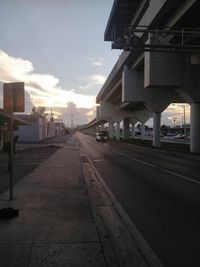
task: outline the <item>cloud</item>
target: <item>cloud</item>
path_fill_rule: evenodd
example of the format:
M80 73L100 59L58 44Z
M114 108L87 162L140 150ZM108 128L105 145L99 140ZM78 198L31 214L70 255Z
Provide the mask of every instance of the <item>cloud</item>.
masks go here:
M183 119L184 115L183 110L183 106L185 106L185 112L186 120L186 124L189 124L190 122L190 105L185 103L181 103L177 104L171 103L168 107L162 114L161 121L161 125L165 124L166 125L173 127L174 126L174 122L175 120L175 125L177 125L181 126L183 123ZM151 117L146 124L151 127L153 126L153 121Z
M92 75L85 77L81 77L80 80L85 82L85 84L78 87L78 89L76 89L76 92L80 92L83 91L85 93L92 94L90 93L96 94L98 90L99 91L101 87L104 83L106 81L106 77L104 75L100 74L94 74L96 75Z
M185 109L186 123L189 123L190 121L190 105L184 103L176 104L172 103L174 104L169 105L167 109L162 113L162 123L168 125L173 126L175 120L176 125L181 125L183 124L183 120L184 114L183 106L185 106Z
M33 71L33 66L31 62L27 60L24 60L20 58L15 58L10 56L1 50L0 51L0 80L4 82L8 82L17 81L21 80L22 77Z
M66 102L70 101L74 102L78 107L87 107L92 108L95 104L95 95L83 95L81 89L81 85L78 93L76 93L76 89L64 89L58 86L59 82L59 79L52 75L48 74L41 74L35 73L33 65L29 60L25 60L20 58L16 58L8 55L4 51L0 50L0 82L6 82L23 81L25 84L25 89L29 94L32 101L34 105L38 106L47 106L54 107L52 106L62 107L66 107ZM92 77L92 84L99 84L101 77L95 77L97 78Z
M91 109L85 108L78 108L74 103L70 102L71 104L68 103L68 105L66 108L58 107L53 107L52 110L53 115L54 113L54 118L60 119L61 118L62 118L66 126L71 127L72 119L72 113L73 115L73 124L74 126L79 125L81 125L89 123L94 118L96 114L96 110L95 107ZM47 106L47 112L50 113L51 108L48 108Z
M100 75L96 75L90 76L90 77L94 84L101 85L103 85L106 79L106 77L102 75L98 74Z
M83 56L83 58L90 62L92 64L90 65L97 66L99 67L104 65L104 59L99 57L95 57L95 58Z
M89 121L88 122L95 118L96 116L96 107L93 107L93 108L89 110L86 114L89 119Z

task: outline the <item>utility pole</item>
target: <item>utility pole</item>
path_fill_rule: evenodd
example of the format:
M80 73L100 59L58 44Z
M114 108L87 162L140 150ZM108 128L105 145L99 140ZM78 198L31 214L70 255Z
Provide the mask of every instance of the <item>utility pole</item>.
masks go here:
M174 128L175 130L176 122L177 118L175 117L173 117Z
M71 118L71 136L73 134L74 126L74 115L79 115L79 113L72 113L70 114Z
M73 116L74 114L72 112L71 117L71 135L73 135Z
M25 107L24 100L24 83L22 82L16 82L12 83L4 83L3 90L3 106L4 110L8 112L10 116L10 120L9 124L10 130L10 143L9 160L9 199L12 200L14 199L13 191L13 187L14 181L13 183L14 177L14 156L13 151L14 147L14 143L13 139L14 135L14 112L24 112Z
M186 136L187 132L186 127L186 116L185 105L181 106L183 109L183 113L184 113L183 117L184 129L184 138L186 141Z

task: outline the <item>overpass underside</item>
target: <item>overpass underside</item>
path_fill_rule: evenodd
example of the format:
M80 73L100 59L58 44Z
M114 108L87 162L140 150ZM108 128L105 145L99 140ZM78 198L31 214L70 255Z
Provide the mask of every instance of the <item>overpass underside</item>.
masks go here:
M138 120L141 124L141 130L143 138L145 123L150 117L153 117L153 147L160 147L160 133L161 113L172 103L188 103L191 107L191 115L190 119L191 131L190 133L191 137L190 142L191 152L200 153L200 33L199 29L200 19L199 15L200 9L200 5L199 1L192 0L179 2L166 0L139 1L123 0L115 0L105 32L105 41L112 41L112 48L124 50L118 60L98 95L97 100L98 105L96 121L88 125L87 129L95 127L95 131L100 129L99 124L102 128L105 121L109 125L108 129L110 138L113 138L115 133L117 139L120 139L120 124L123 120L123 137L128 139L130 130L129 127L131 123L134 131L134 126Z

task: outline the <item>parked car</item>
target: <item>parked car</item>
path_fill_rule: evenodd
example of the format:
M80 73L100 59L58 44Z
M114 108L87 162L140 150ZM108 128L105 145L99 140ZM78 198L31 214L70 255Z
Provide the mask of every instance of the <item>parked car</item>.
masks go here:
M103 142L105 142L107 140L107 136L103 133L97 133L96 136L96 141Z
M177 135L173 137L176 139L184 139L185 137L185 135L183 134L177 134Z

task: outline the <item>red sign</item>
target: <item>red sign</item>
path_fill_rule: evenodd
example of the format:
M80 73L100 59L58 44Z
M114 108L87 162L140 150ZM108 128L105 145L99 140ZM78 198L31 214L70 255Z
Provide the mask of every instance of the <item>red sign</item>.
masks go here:
M24 83L22 82L14 82L12 83L4 83L3 92L3 106L4 110L9 111L11 111L12 105L13 107L13 112L24 112L25 107L24 102Z

